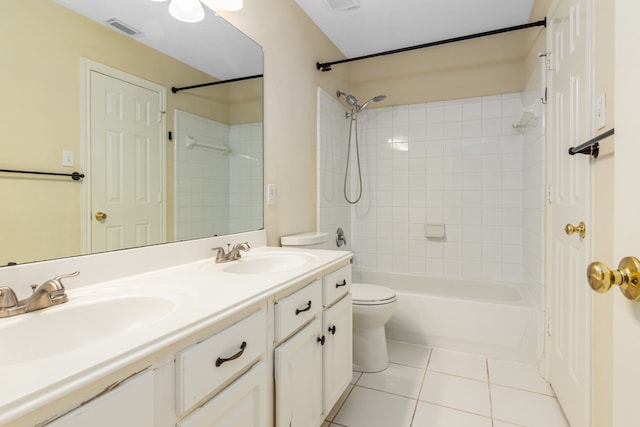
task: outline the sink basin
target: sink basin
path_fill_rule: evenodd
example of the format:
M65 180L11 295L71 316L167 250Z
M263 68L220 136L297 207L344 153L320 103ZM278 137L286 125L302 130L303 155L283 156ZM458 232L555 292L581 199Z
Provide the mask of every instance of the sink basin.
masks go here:
M316 258L315 256L305 253L280 253L263 254L247 256L236 261L231 262L227 265L222 267L223 272L235 274L262 274L288 271L302 266Z
M113 336L131 331L152 323L164 317L176 307L176 303L168 296L122 295L96 299L89 298L73 300L70 294L70 302L61 305L0 320L0 340L3 350L0 354L0 364L8 365L26 362L76 350L83 347L89 348L96 343Z

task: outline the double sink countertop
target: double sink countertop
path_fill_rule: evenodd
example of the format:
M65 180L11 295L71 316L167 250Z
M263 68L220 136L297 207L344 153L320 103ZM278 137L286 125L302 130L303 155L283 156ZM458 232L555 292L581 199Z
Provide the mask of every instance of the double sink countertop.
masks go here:
M288 288L348 263L352 253L343 251L290 249L262 246L243 254L240 260L216 264L212 258L66 290L70 301L61 305L0 320L0 377L3 383L0 389L0 425L11 421L76 390L184 339Z

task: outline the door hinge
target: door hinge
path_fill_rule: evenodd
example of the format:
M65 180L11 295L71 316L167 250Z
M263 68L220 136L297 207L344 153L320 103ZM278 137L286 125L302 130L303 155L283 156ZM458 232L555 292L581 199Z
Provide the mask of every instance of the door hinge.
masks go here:
M546 332L548 336L552 336L552 318L550 317L547 318Z
M551 204L553 203L552 194L552 186L550 185L548 185L547 190L547 201L550 205Z

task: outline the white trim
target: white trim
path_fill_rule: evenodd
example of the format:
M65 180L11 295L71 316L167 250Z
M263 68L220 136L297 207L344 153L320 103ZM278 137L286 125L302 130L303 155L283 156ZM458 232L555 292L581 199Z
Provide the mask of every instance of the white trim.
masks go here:
M166 132L166 115L167 91L166 87L94 61L84 58L80 58L80 156L81 170L85 171L80 207L81 221L80 228L81 254L89 254L91 249L91 197L90 193L92 174L90 169L91 161L90 137L91 133L90 125L91 85L91 72L97 72L144 88L157 93L159 97L161 115L159 135L160 144L161 180L162 206L163 206L161 223L162 241L167 242L167 183L166 179L167 167L166 144L164 144Z

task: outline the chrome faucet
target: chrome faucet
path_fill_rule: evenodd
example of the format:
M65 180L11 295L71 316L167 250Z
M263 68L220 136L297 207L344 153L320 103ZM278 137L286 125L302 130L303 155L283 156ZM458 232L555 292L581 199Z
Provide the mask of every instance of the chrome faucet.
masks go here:
M15 292L9 287L0 287L0 318L8 317L30 312L61 304L67 302L68 298L61 280L64 278L74 277L79 275L79 271L70 274L62 275L46 281L39 286L35 285L31 286L33 291L32 295L24 299L18 301Z
M216 251L216 255L215 262L220 263L237 260L241 257L240 251L249 251L250 249L248 242L245 242L236 244L231 250L229 243L227 246L227 253L223 247L218 247L211 249Z

